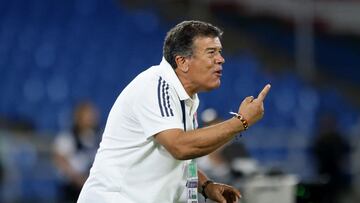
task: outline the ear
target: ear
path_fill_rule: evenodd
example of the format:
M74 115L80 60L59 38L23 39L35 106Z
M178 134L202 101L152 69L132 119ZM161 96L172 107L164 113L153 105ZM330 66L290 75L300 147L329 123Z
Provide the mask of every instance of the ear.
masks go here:
M179 55L175 57L175 61L177 65L177 69L181 70L183 72L187 72L189 68L188 63L188 61L186 57L182 56L179 56Z

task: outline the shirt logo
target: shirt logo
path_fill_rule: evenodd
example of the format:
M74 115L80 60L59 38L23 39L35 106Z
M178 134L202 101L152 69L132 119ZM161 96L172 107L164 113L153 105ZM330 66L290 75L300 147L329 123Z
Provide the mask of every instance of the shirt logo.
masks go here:
M169 84L164 80L163 81L162 77L159 77L158 84L158 102L160 110L162 117L165 117L174 116L173 111L170 105L170 97L168 92L169 88Z

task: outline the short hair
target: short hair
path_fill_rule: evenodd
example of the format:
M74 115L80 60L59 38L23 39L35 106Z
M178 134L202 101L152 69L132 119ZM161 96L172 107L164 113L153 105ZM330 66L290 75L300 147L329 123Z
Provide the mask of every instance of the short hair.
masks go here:
M176 25L176 26L169 30L165 38L163 48L163 55L167 62L171 65L174 70L178 67L176 63L175 58L178 55L186 57L193 55L193 42L195 38L200 37L217 37L221 38L223 31L217 27L212 25L212 24L200 21L195 21L184 21Z

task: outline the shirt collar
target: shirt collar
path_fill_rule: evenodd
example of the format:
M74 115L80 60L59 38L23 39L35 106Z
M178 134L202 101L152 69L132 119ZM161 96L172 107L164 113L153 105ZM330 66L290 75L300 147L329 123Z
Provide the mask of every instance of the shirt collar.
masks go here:
M174 70L164 57L163 57L161 62L160 64L160 68L163 70L164 76L168 81L170 83L173 85L180 99L181 100L185 100L190 99L192 98L188 95L180 81ZM197 100L197 94L195 94L193 98L195 99L196 98Z

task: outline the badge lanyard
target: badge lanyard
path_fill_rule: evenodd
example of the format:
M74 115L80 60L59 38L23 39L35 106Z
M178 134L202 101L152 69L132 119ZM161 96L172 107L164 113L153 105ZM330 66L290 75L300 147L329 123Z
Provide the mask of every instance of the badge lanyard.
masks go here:
M197 165L195 161L195 160L192 159L189 164L188 162L187 165L186 169L187 175L187 181L186 185L187 195L187 203L198 203L198 182ZM184 100L180 100L182 111L183 121L184 127L184 131L186 131L186 117L185 104Z

